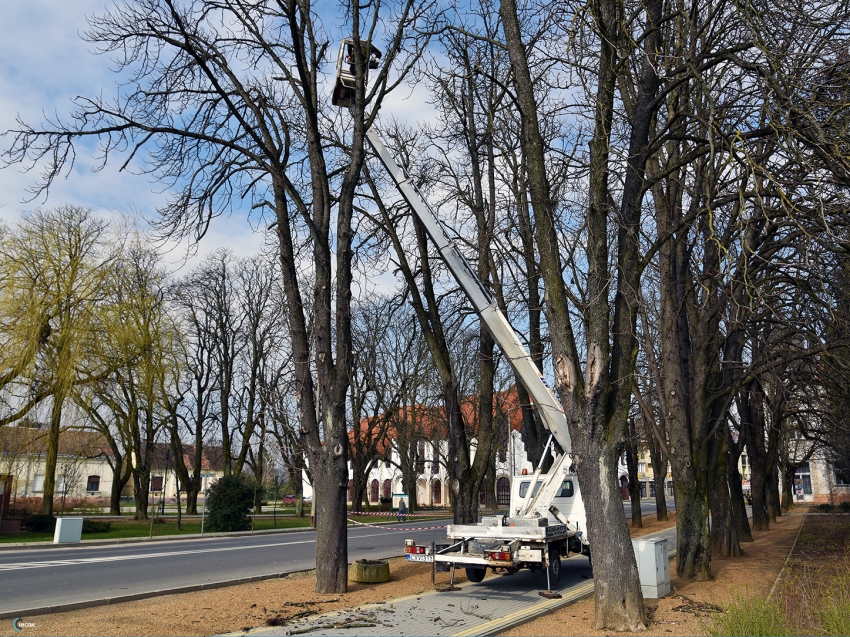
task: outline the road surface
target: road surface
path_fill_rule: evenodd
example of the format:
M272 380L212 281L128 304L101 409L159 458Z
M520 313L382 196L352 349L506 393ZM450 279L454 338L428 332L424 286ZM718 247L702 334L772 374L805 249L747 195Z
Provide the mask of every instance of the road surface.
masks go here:
M149 593L158 591L315 568L315 535L309 531L293 533L202 539L187 539L91 547L81 546L52 549L0 550L0 614L37 608ZM357 527L349 529L349 560L381 558L403 554L404 538L415 538L418 544L445 541L445 529L409 531L405 529L446 525L448 520L421 522L414 521L379 527ZM642 501L641 508L645 516L654 515L656 502L652 499ZM626 517L631 515L630 503L625 503ZM670 498L667 508L672 511L675 505Z
M64 548L7 550L0 552L0 615L21 610L68 604L218 582L315 568L315 533L302 532L221 538L163 541L91 547L81 546ZM445 540L445 529L421 531L401 530L416 527L445 525L447 520L404 523L379 527L357 527L349 530L349 561L367 558L373 559L404 554L404 538L415 537L419 543Z

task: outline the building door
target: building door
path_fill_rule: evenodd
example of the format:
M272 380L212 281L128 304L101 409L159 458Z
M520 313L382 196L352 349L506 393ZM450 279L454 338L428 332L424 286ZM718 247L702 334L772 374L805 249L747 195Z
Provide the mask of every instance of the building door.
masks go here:
M811 471L809 463L804 463L796 472L794 482L795 499L799 500L810 499L813 493L811 478Z
M442 493L442 485L440 479L434 479L432 485L433 501L434 505L441 505Z
M496 492L497 490L497 505L500 507L506 507L510 506L510 482L508 478L504 476L498 478Z

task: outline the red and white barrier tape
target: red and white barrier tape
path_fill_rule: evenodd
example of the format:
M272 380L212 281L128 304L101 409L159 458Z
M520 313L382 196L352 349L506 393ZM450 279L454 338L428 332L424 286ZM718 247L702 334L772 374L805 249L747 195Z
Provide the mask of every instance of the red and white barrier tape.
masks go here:
M354 511L349 513L352 515L367 516L397 517L398 513L396 512L364 512ZM427 517L431 518L440 517L451 517L451 512L447 511L446 512L424 513L417 514L407 513L403 514L407 517Z
M423 527L408 527L386 526L380 526L359 522L348 518L348 521L354 524L378 529L396 531L411 531L430 530L447 528L445 527L448 525Z

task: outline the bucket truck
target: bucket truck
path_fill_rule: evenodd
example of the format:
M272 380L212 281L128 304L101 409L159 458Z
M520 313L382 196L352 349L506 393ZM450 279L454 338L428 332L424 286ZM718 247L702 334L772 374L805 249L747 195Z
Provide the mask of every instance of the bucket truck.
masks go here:
M560 558L572 552L590 554L586 525L586 515L577 477L571 465L571 442L564 410L546 383L542 374L492 296L479 279L446 229L413 182L396 161L376 129L372 127L366 132L366 138L413 213L424 228L443 261L504 354L531 397L537 414L551 435L533 475L513 476L510 507L508 515L484 516L479 524L452 524L447 527L448 545L436 552L407 539L405 550L410 561L434 562L449 566L452 571L452 585L455 567L463 567L470 582L481 582L488 568L512 573L524 568L546 570L548 587L541 595L552 596L551 585L557 583L560 572ZM354 97L354 75L350 61L355 48L354 41L344 40L341 44L332 103L342 107L349 106ZM367 68L375 68L379 55L361 45ZM546 474L541 474L541 466L549 452L555 460Z

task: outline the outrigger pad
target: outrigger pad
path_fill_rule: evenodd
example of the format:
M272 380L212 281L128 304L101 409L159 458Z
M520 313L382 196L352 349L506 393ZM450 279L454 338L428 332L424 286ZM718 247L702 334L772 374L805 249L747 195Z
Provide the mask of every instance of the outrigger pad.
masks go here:
M551 599L561 599L562 595L558 593L551 590L546 590L544 591L539 591L539 595L546 598Z

